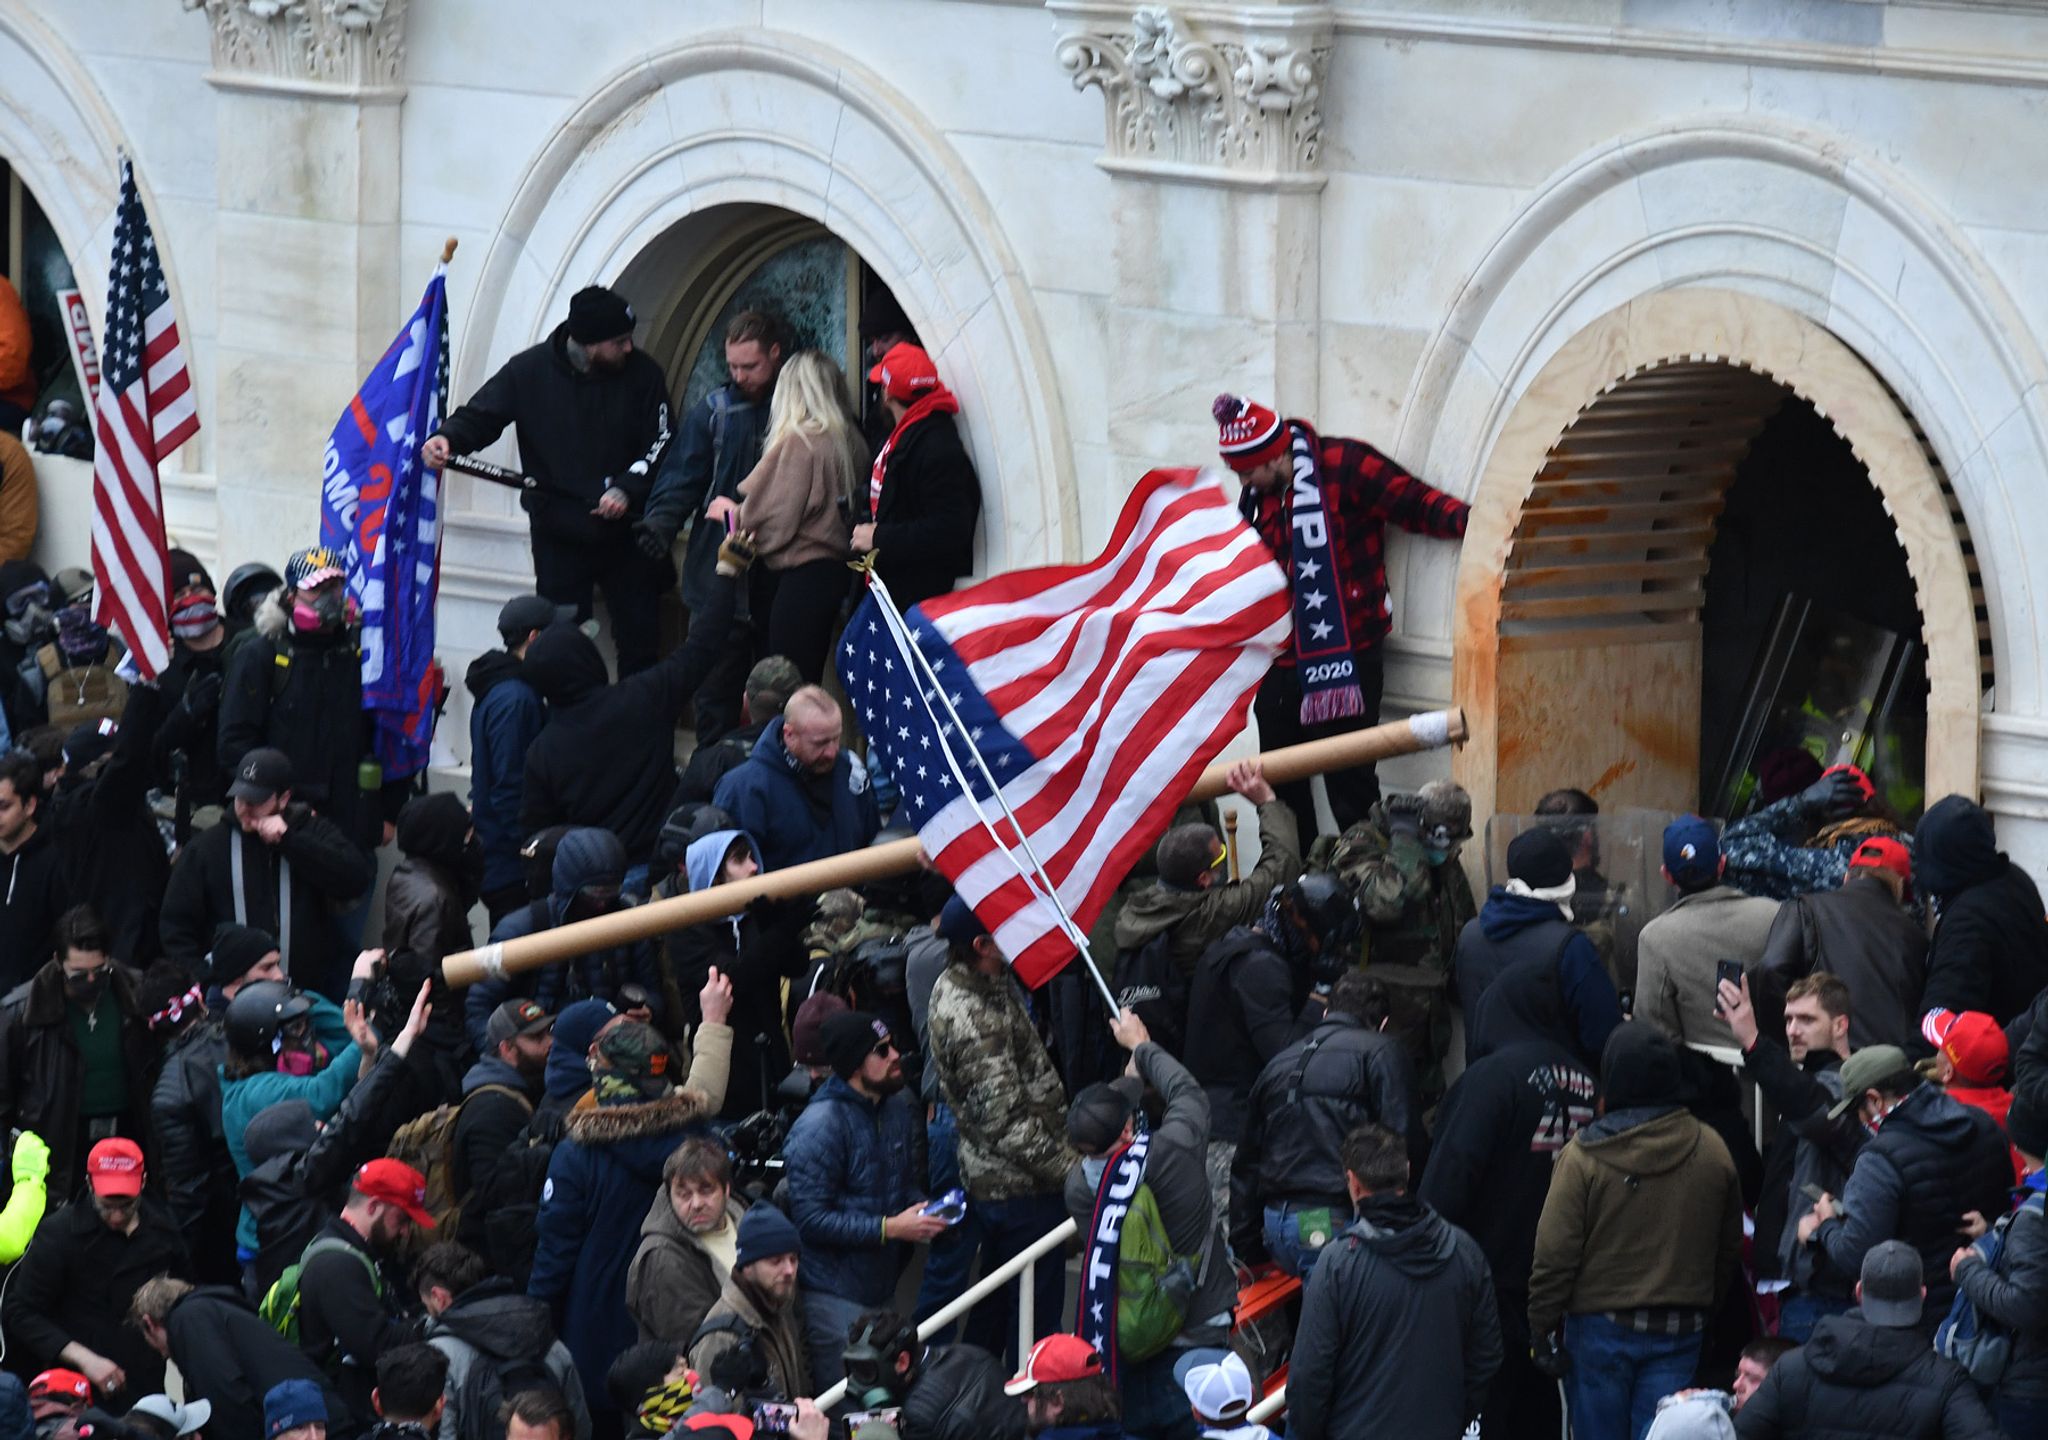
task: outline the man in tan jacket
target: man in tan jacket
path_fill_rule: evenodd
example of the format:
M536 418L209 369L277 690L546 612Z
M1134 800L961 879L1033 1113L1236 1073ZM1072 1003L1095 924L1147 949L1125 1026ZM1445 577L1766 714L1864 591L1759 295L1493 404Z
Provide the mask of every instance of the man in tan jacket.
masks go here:
M1626 1023L1610 1035L1601 1063L1602 1116L1575 1136L1558 1157L1538 1228L1528 1301L1531 1342L1539 1369L1564 1379L1571 1427L1577 1440L1629 1440L1647 1429L1659 1399L1691 1383L1708 1319L1734 1273L1742 1235L1742 1198L1735 1166L1723 1141L1684 1110L1680 1056L1671 1040L1643 1023ZM1561 1319L1565 1327L1562 1350L1552 1335Z
M1682 892L1678 901L1644 927L1638 941L1637 987L1633 1014L1681 1044L1702 1043L1732 1048L1736 1042L1717 1006L1717 961L1735 961L1746 975L1757 967L1766 949L1779 906L1775 900L1745 894L1722 880L1727 865L1714 823L1697 816L1683 816L1665 828L1663 874Z

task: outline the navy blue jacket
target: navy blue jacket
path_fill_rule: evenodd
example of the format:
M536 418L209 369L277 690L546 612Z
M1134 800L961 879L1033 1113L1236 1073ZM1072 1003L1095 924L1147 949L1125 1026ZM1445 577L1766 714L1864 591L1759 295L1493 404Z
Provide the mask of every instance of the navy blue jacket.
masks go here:
M597 1106L570 1114L564 1139L553 1151L536 1223L537 1243L527 1292L553 1305L558 1332L570 1350L593 1408L610 1393L605 1382L611 1363L637 1340L637 1327L625 1304L627 1273L651 1199L661 1190L663 1163L689 1135L707 1133L705 1095L682 1089L658 1100Z
M843 749L829 780L829 798L824 790L825 780L802 771L782 744L783 719L779 716L767 726L748 760L719 780L714 802L754 839L766 869L778 870L866 847L880 829L879 809L864 765Z
M913 1119L903 1092L875 1103L835 1076L821 1087L790 1130L784 1149L789 1211L801 1238L800 1286L876 1308L889 1303L909 1252L906 1243L883 1241L883 1221L921 1197L913 1157Z
M1510 1044L1540 1039L1572 1048L1586 1064L1596 1068L1607 1038L1622 1020L1618 995L1590 937L1566 925L1555 903L1494 888L1477 918L1466 926L1457 946L1456 975L1466 1018L1468 1065Z
M504 650L494 650L479 656L468 668L465 680L473 698L470 720L471 766L471 815L485 858L482 888L486 894L520 884L524 876L519 851L527 835L520 823L527 751L544 726L545 710L537 694L521 675L520 662Z

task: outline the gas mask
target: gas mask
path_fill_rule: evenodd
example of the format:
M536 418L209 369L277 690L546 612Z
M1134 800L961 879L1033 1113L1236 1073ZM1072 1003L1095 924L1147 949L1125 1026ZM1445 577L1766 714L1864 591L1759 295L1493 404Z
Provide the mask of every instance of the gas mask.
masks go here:
M1456 856L1462 848L1463 838L1455 833L1451 826L1444 824L1423 827L1419 837L1428 861L1432 866L1440 867Z
M302 1019L291 1022L272 1041L277 1073L298 1077L309 1076L319 1072L331 1058L324 1043L313 1037L309 1021Z
M25 649L36 648L52 639L56 632L55 616L50 606L50 589L48 583L38 581L25 586L5 598L5 633L12 642Z
M899 1373L898 1358L912 1353L918 1344L914 1330L901 1324L884 1329L871 1323L862 1326L851 1335L843 1354L848 1401L868 1410L901 1404L918 1371L914 1362L909 1376Z
M340 589L332 589L309 598L302 592L295 592L292 610L292 622L295 629L309 633L336 629L351 620L352 604Z

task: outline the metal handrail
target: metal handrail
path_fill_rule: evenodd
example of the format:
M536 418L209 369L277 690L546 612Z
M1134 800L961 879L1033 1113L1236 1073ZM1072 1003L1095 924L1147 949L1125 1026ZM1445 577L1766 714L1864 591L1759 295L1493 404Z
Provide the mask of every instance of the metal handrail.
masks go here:
M918 1339L924 1340L962 1316L981 1301L1021 1274L1042 1256L1061 1246L1078 1233L1077 1222L1070 1216L1059 1226L1042 1236L917 1326ZM1028 1339L1034 1332L1034 1286L1021 1283L1018 1303L1020 1344L1028 1348ZM843 1379L814 1398L820 1410L829 1410L844 1398L847 1382Z

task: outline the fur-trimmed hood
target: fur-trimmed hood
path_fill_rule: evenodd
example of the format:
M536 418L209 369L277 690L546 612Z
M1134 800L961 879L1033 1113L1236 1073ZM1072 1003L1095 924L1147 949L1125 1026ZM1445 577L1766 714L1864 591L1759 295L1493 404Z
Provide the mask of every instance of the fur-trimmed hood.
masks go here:
M684 1087L656 1100L597 1106L573 1111L566 1121L567 1138L587 1146L609 1146L666 1134L703 1124L713 1115L707 1097L696 1089Z

